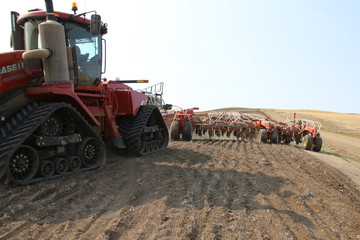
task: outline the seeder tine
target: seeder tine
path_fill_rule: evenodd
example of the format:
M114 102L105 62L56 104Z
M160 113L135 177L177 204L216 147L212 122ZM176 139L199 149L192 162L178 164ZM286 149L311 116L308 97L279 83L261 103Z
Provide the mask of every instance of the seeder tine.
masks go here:
M229 138L231 136L232 130L231 131L229 127L226 132L226 136Z
M221 130L218 128L216 128L215 131L215 135L218 137L222 136L221 135Z

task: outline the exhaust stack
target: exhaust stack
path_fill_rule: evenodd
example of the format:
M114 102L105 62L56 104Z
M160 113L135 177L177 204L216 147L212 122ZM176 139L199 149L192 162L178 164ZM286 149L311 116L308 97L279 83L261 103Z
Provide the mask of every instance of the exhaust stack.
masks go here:
M53 8L53 4L52 0L45 0L47 16L47 20L39 25L39 33L40 41L42 49L37 49L28 51L23 54L24 60L29 60L42 59L43 64L43 68L45 80L45 84L50 84L66 82L70 82L69 75L69 71L65 38L65 31L63 26L57 22L56 22Z

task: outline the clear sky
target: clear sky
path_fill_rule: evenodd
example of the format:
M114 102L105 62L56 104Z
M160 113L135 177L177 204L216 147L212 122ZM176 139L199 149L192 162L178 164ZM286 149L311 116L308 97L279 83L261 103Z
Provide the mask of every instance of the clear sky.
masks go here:
M107 72L104 76L110 79L150 79L150 85L131 85L135 90L161 82L165 82L164 95L165 102L184 107L198 107L202 110L227 107L235 107L324 110L348 113L360 113L360 1L356 0L189 0L125 0L111 1L79 0L78 5L78 12L96 10L108 25L107 44ZM10 38L10 11L14 10L23 13L30 9L37 8L45 9L45 3L41 0L21 0L8 4L3 4L1 11L2 32L0 51L8 51ZM70 12L72 0L53 0L55 10Z

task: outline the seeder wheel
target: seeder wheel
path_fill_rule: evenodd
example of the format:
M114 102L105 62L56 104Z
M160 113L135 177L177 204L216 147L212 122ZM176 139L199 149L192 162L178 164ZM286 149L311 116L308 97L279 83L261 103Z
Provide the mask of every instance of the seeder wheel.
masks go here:
M261 129L258 136L259 136L258 139L261 144L261 142L266 143L267 141L267 130L265 129Z
M183 140L187 141L191 141L192 139L192 127L193 127L191 122L184 122L183 125L183 129L182 136Z
M278 133L275 131L271 131L270 136L271 140L271 144L272 143L276 144L278 140Z
M304 139L304 146L305 150L311 150L311 149L313 146L313 137L309 134L305 136Z
M313 147L313 151L319 152L321 150L322 146L322 139L321 137L317 137L315 140L315 145Z
M170 136L172 140L177 141L180 139L180 125L178 121L173 121L170 126Z

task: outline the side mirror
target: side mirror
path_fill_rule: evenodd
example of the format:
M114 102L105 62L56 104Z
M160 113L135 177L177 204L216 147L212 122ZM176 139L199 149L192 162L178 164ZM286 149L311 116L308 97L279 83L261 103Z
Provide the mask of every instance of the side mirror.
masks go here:
M93 14L91 17L90 29L90 33L93 35L98 35L100 34L101 24L101 16L96 14Z

